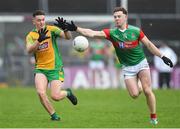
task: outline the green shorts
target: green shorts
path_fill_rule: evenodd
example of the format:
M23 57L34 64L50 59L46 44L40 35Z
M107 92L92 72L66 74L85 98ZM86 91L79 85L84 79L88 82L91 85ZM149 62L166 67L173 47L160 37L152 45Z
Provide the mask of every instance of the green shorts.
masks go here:
M53 80L60 80L62 83L64 80L64 72L63 68L58 69L60 70L49 70L39 69L35 69L34 71L35 75L36 73L40 73L44 74L47 78L49 82Z

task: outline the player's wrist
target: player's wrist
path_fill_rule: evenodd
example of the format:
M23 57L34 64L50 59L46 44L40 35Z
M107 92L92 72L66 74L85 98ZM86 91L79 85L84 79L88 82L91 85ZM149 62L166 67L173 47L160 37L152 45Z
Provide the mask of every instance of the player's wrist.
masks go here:
M67 29L62 30L66 33L67 31L68 33L68 29Z
M165 55L161 54L160 57L161 58Z

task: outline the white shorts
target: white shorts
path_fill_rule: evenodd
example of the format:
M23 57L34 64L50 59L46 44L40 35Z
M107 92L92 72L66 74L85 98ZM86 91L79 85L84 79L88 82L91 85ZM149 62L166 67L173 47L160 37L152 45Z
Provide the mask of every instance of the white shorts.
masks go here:
M136 77L139 72L144 69L149 69L149 65L146 58L139 63L139 64L132 66L124 66L122 69L124 77L124 79L127 79Z
M89 63L89 67L92 69L104 69L105 66L104 61L90 61Z

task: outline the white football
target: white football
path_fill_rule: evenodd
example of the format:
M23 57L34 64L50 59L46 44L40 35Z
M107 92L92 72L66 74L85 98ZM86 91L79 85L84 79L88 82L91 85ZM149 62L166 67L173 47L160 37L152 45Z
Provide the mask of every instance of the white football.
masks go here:
M80 52L84 52L89 46L89 43L86 37L82 36L78 36L74 38L73 43L73 47L76 51Z

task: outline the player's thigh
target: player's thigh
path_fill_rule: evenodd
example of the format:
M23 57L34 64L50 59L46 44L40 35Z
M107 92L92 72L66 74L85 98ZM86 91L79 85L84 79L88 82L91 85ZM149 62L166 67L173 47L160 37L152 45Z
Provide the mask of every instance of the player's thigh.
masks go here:
M50 83L51 95L55 95L60 93L61 92L61 88L63 84L63 82L59 80L52 80Z
M126 78L125 81L126 87L128 91L131 96L138 96L139 95L139 91L138 87L137 78L138 77L134 76L130 78Z
M45 93L47 88L48 81L46 76L42 73L36 73L35 76L35 83L36 89L38 93Z
M151 84L151 80L150 71L149 69L145 69L141 70L138 74L138 78L140 79L143 89L150 88Z
M51 76L49 78L51 89L51 95L55 95L60 93L61 92L61 88L64 81L64 72L63 67L62 69L53 71L50 71L51 75L50 73Z

